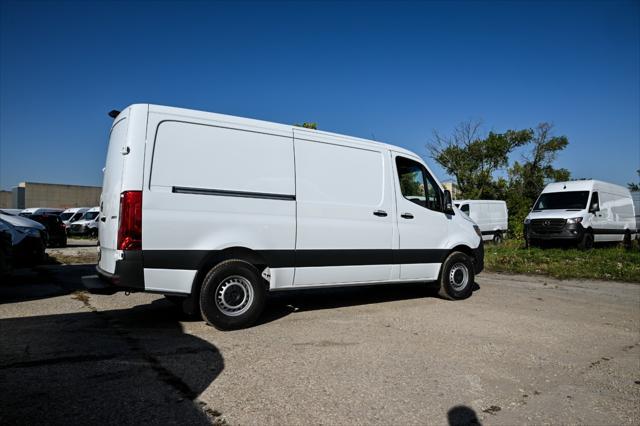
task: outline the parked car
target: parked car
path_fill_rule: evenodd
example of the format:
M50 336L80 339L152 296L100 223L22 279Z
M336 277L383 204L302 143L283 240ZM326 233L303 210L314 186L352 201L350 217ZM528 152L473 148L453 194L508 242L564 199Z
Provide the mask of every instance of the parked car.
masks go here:
M66 227L61 219L58 215L48 214L34 214L27 216L23 216L35 221L45 226L48 236L47 243L47 247L67 247L67 238Z
M10 209L4 208L6 209L0 209L0 213L6 214L8 215L19 216L19 215L22 210L23 209Z
M268 291L293 290L302 288L387 283L438 281L441 297L461 300L471 295L475 275L482 270L484 253L480 229L465 215L455 212L450 196L418 155L399 147L346 136L237 117L151 105L134 105L117 115L111 130L101 197L98 276L84 277L83 283L93 291L147 291L185 297L183 307L188 310L198 305L206 322L223 330L251 325L261 313Z
M35 215L50 214L58 215L62 213L65 209L53 208L49 208L37 207L35 208L31 208L23 209L20 213L21 216L23 216L27 217L31 215Z
M0 219L0 278L10 275L12 273L13 269L12 231L9 225L4 222Z
M74 222L67 228L69 235L74 235L89 236L94 238L98 236L98 231L99 207L93 207L85 212L82 217Z
M595 242L609 242L622 241L628 246L637 233L633 203L629 190L621 186L595 180L572 181L552 183L546 186L536 201L532 210L524 220L526 243L530 245L546 240L564 240L575 241L580 249L591 249Z
M46 234L42 225L36 222L25 218L0 214L0 221L11 234L12 242L12 262L15 267L28 266L33 266L42 262L45 258ZM36 225L28 224L30 222Z
M505 201L495 200L457 200L453 202L461 211L469 216L479 227L481 231L483 240L491 240L495 243L501 243L508 230L508 209Z
M65 210L60 214L60 218L67 227L72 223L82 218L85 212L90 209L87 207L77 207L75 208L70 208Z

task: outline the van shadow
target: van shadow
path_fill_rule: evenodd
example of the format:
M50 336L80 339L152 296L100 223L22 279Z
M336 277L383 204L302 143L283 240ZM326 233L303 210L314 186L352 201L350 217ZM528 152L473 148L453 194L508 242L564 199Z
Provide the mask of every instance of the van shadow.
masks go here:
M329 309L344 307L383 303L387 302L425 298L438 298L438 283L396 283L394 284L382 284L363 286L353 286L298 290L286 290L270 293L267 305L256 326L277 320L295 312ZM481 289L475 281L472 288L474 292Z
M199 394L215 380L224 368L224 360L219 350L209 342L185 333L175 315L167 315L167 305L163 300L125 310L95 311L85 294L77 294L76 298L85 304L88 312L4 319L0 320L3 349L0 353L0 391L3 396L0 424L101 424L137 424L141 423L210 424L219 420L220 413L196 400Z
M95 265L88 264L78 265L71 265L51 264L37 266L33 268L16 269L10 276L2 278L0 286L0 304L7 303L12 303L43 299L70 294L76 291L85 289L81 281L82 275L91 275L95 273Z

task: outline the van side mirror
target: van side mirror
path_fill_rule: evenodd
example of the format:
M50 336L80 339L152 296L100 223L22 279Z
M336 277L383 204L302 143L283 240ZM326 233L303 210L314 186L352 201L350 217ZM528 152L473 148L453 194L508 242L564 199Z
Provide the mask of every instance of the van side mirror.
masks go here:
M444 201L443 212L447 214L454 215L455 213L453 207L452 199L451 194L449 190L444 190Z
M594 213L600 211L599 206L597 202L596 203L592 203L592 204L589 210L590 213Z

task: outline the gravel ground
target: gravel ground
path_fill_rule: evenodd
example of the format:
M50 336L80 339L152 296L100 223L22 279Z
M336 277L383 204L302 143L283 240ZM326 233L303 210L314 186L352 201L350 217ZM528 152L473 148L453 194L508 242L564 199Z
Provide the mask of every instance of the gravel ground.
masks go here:
M440 300L429 285L402 285L279 293L271 298L261 323L250 329L221 333L200 321L186 318L161 296L148 294L100 296L83 293L79 276L92 273L92 265L59 265L19 272L0 286L0 424L54 423L59 424L115 423L198 424L488 424L640 424L640 285L591 281L561 281L538 277L480 274L473 297L459 303ZM95 250L95 246L66 249Z

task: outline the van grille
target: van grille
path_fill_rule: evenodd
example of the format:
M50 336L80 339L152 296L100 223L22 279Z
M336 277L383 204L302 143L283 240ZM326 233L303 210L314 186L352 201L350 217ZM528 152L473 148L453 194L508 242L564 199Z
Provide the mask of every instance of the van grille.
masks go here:
M531 222L531 227L532 231L538 234L546 234L561 233L566 223L566 219L533 219Z

